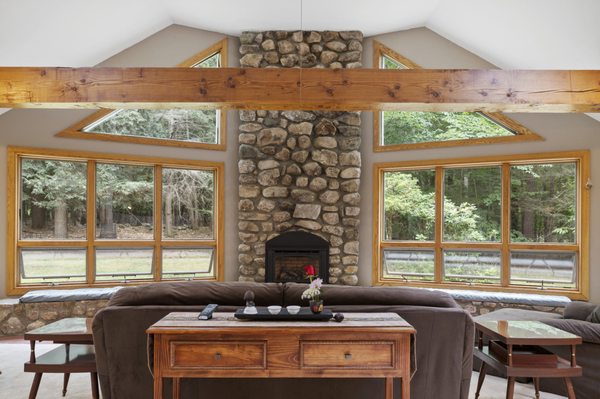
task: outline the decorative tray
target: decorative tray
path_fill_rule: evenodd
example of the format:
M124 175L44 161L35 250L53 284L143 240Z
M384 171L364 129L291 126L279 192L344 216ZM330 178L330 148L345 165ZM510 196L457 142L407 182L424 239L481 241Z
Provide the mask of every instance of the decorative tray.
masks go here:
M235 318L245 320L268 321L326 321L332 319L333 315L331 310L325 309L320 313L316 314L312 313L308 307L302 307L297 314L291 314L284 308L277 314L271 314L266 307L257 307L257 314L245 314L243 309L239 309L234 313Z

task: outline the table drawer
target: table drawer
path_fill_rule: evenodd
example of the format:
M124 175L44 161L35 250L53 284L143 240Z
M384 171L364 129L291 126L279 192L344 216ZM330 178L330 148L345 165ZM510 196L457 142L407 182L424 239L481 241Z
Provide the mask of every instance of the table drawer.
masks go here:
M266 369L266 341L170 341L170 367L175 369Z
M303 368L362 368L366 369L373 368L394 368L395 364L394 357L394 350L395 346L393 341L301 341L301 364Z

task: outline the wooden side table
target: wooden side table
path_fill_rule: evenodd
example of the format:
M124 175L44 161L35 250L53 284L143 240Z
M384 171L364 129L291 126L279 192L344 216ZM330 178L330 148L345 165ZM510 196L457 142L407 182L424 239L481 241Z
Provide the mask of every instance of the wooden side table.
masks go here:
M234 318L232 313L215 313L213 319L199 322L197 313L171 313L150 327L147 332L152 343L153 354L148 357L153 360L154 399L163 399L163 378L173 378L172 398L179 399L181 378L385 378L385 399L392 399L394 378L401 378L401 398L410 399L411 363L415 329L395 313L349 313L341 324L334 321L320 322L277 321L273 322L241 321Z
M31 352L30 361L25 363L23 371L36 373L35 374L28 399L35 399L37 394L43 373L64 373L62 396L66 395L69 378L71 373L91 373L92 397L98 399L98 383L91 325L92 318L68 318L57 321L24 334L24 339L30 341ZM35 349L36 341L50 341L62 345L36 358Z
M484 321L475 321L478 341L473 354L482 361L480 371L475 398L478 399L488 366L505 373L508 378L507 399L513 399L515 377L533 377L536 395L539 399L539 379L548 377L555 378L564 378L569 399L575 399L571 378L582 375L582 368L576 364L576 346L582 342L581 337L575 335L537 321L522 321L488 320ZM571 354L570 359L566 360L543 349L542 346L560 346L567 345L571 347ZM484 336L490 339L489 344L484 346Z

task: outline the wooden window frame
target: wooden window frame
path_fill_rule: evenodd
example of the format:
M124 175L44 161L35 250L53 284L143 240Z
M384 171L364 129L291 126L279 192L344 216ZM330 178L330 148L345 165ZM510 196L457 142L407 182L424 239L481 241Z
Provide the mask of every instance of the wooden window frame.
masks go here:
M95 112L87 117L55 135L55 137L106 141L139 144L178 147L211 150L225 151L227 144L227 110L224 108L218 110L218 143L202 143L137 136L117 135L105 133L87 132L82 131L87 127L98 121L107 117L116 111L112 109L106 109ZM204 50L196 54L177 65L177 67L190 68L206 59L211 57L216 54L220 54L220 67L228 67L228 39L223 39Z
M575 151L467 158L460 158L424 161L391 162L374 164L373 175L374 182L373 223L373 253L372 272L374 285L404 285L424 287L472 289L509 292L562 295L579 300L587 300L589 296L589 203L590 152L586 150ZM577 242L573 244L549 243L510 243L510 166L517 165L554 162L575 162L577 166ZM443 173L439 173L443 168L469 167L502 166L501 237L500 242L463 242L443 241ZM419 169L436 169L435 194L435 240L426 242L414 241L384 240L383 175L387 172ZM555 250L572 251L577 253L577 289L563 289L547 288L542 290L536 287L515 286L509 284L510 250L545 250ZM501 255L501 282L497 284L482 284L442 281L442 254L445 249L466 250L499 250ZM434 281L405 281L383 276L383 250L389 248L433 249L435 258Z
M224 163L204 161L100 153L19 147L8 147L7 226L7 295L20 295L31 290L48 288L50 284L19 284L19 248L87 248L86 265L86 283L60 283L55 286L72 288L95 287L103 287L119 285L136 285L162 280L162 248L213 248L213 276L206 278L193 278L200 280L222 281L224 277L223 267L224 255ZM20 240L18 234L20 223L19 219L20 195L20 162L22 158L30 158L87 162L87 184L86 207L87 221L86 239L74 240ZM154 238L146 240L98 240L95 236L96 207L95 178L94 178L96 162L154 167ZM196 169L214 172L214 188L213 239L169 240L162 238L162 168ZM126 248L152 247L154 251L154 274L153 279L129 281L107 281L95 282L95 258L94 253L96 248Z
M380 152L423 149L472 145L511 143L531 141L544 141L543 137L522 125L516 121L499 112L482 112L480 113L515 134L510 136L487 137L468 139L463 139L440 141L432 141L416 143L397 144L387 145L382 144L381 129L383 125L382 121L383 111L373 112L373 152ZM389 58L403 65L408 69L422 69L422 67L409 59L389 48L374 39L373 44L373 68L381 69L381 61L384 56Z

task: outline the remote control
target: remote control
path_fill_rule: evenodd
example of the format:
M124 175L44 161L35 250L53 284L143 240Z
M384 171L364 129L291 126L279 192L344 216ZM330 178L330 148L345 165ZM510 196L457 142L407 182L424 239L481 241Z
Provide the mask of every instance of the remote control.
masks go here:
M200 320L208 320L212 318L213 312L217 309L218 305L216 304L208 304L199 315L198 318Z

